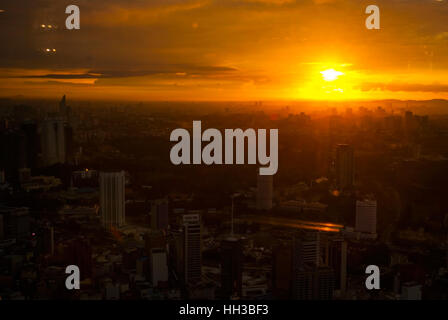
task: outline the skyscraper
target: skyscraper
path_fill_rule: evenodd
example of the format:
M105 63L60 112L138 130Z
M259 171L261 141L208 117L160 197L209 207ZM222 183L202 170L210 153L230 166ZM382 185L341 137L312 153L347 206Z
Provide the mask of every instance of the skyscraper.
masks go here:
M272 209L273 187L273 175L258 175L257 182L257 193L256 204L257 210L268 210Z
M183 216L182 223L183 223L184 257L184 275L185 283L189 284L193 284L201 280L202 255L201 252L201 233L200 214L187 214Z
M159 230L165 229L168 227L169 219L169 213L168 200L164 199L159 199L151 202L151 228L154 229L161 229Z
M243 261L242 246L240 240L234 237L229 237L221 242L221 287L224 298L228 298L235 294L241 297L242 287L242 267Z
M64 95L61 100L59 104L59 114L67 120L69 120L68 119L70 115L70 108L66 103L66 96Z
M166 248L162 247L163 248L152 248L150 252L150 276L151 282L156 288L161 282L168 282L168 272L167 257Z
M320 267L315 270L313 274L314 278L313 285L313 299L318 300L330 300L333 298L334 286L334 272L332 268L326 267Z
M333 269L335 273L335 281L334 285L335 289L340 290L340 293L343 297L345 293L347 285L347 243L344 239L338 238L328 240L327 245L327 256L326 261L327 265Z
M125 175L124 170L120 172L108 172L110 173L102 172L100 174L100 196L101 218L102 224L105 228L110 229L113 227L122 227L125 223Z
M336 164L335 162L336 170L336 182L339 189L346 189L352 187L354 182L354 152L352 147L346 144L338 144L336 151Z
M46 118L41 124L41 139L43 163L44 166L49 166L53 165L57 163L66 163L66 131L65 127L66 125L65 121L61 118Z
M272 252L272 292L275 299L291 299L291 294L293 275L293 252L291 243L286 244L282 244L275 246Z
M312 232L305 232L301 237L294 238L293 245L293 262L296 268L303 266L304 264L308 264L314 266L319 266L320 262L320 236L319 232L310 231Z
M364 233L376 234L377 216L377 200L365 200L361 201L357 200L356 203L356 221L355 230Z

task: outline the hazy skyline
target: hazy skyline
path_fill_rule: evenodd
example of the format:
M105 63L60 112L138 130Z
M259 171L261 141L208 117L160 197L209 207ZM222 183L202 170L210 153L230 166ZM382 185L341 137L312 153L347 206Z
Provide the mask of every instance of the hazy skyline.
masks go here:
M136 100L227 100L302 99L334 100L357 99L429 99L448 98L448 2L441 0L391 0L363 1L317 0L294 1L290 0L122 0L73 1L27 0L8 1L0 0L0 40L2 44L0 55L0 96L50 97L67 94L74 98L110 98ZM81 12L81 30L65 30L65 7L71 4L79 5ZM372 3L380 7L381 13L381 30L367 30L365 26L365 8ZM57 26L57 30L45 31L40 28L41 24ZM45 48L54 48L56 52L46 53Z

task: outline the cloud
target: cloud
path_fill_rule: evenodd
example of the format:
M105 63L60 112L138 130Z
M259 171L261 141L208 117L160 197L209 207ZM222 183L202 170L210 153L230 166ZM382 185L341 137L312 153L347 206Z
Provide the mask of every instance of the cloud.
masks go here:
M174 65L167 65L155 66L154 69L148 70L141 70L137 71L129 70L105 70L97 69L82 73L65 72L63 73L45 73L35 74L35 73L23 75L17 74L12 74L5 76L8 78L42 79L86 79L109 78L117 78L140 77L155 75L169 74L170 75L185 75L194 74L192 75L224 74L237 71L236 68L224 66L208 66L181 64Z
M364 83L354 88L359 89L362 91L371 91L378 90L382 91L401 92L423 92L440 93L444 93L448 92L448 85L444 84L428 84L406 83Z

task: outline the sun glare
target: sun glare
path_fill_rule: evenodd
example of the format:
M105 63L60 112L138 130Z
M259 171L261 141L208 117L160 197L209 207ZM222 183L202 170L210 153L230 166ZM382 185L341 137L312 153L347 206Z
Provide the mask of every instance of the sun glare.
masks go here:
M341 72L333 69L326 69L328 70L321 71L322 76L325 81L333 81L337 79L338 79L339 76L345 74Z

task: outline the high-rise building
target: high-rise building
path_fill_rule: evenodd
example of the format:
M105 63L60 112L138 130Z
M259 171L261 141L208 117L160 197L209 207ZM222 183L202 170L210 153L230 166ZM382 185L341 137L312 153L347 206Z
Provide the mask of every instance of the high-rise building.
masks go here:
M230 236L221 242L221 285L222 293L224 298L228 298L235 294L241 297L242 289L242 273L243 261L242 246L240 240L234 237Z
M202 273L201 272L202 263L201 242L201 229L200 214L187 214L183 215L182 224L183 222L184 266L184 275L185 283L189 283L193 284L201 280Z
M293 286L292 295L293 299L300 300L313 300L313 273L312 268L305 269L305 267L301 267L301 268L293 270Z
M44 166L50 166L59 163L66 163L66 122L61 118L46 118L41 124L41 132L42 160Z
M67 120L68 120L69 117L71 112L71 108L66 103L66 95L64 95L59 103L59 114Z
M334 290L335 277L333 268L321 265L320 258L321 237L319 232L306 232L299 237L293 238L292 256L293 262L292 275L292 295L294 299L305 300L327 300L332 299Z
M330 239L327 243L327 253L326 264L334 270L335 274L335 281L334 285L335 289L339 290L342 296L345 294L347 285L347 241L340 238Z
M346 144L338 144L336 151L336 160L335 164L336 170L336 181L338 188L343 189L351 188L354 183L354 152L352 147Z
M100 199L101 217L102 225L106 228L110 229L114 227L122 227L125 223L125 175L124 170L120 172L100 172Z
M355 230L359 232L372 234L376 234L377 218L377 200L365 200L361 201L357 200L356 203L356 221Z
M330 300L333 298L334 286L334 272L332 268L326 267L318 267L314 272L313 277L314 275L313 288L313 300Z
M168 200L166 199L159 199L151 202L151 228L153 229L157 229L162 230L167 228L169 223L169 209Z
M273 175L258 175L257 182L257 191L256 204L257 210L268 210L272 209L273 203Z
M285 245L278 245L274 247L272 254L273 254L272 263L272 291L274 298L279 299L290 299L292 291L293 271L293 266L292 247L290 243Z
M306 232L302 235L294 238L293 245L293 261L295 268L301 267L305 264L308 264L312 266L319 266L320 262L320 236L319 232Z
M167 255L166 248L152 248L150 252L150 275L151 283L155 286L159 286L160 284L168 281L168 272Z
M299 300L330 300L333 298L334 286L334 273L332 269L328 267L318 267L305 264L304 266L294 270L293 285L293 298Z

